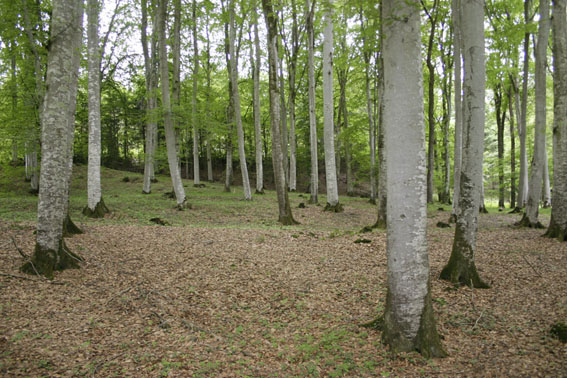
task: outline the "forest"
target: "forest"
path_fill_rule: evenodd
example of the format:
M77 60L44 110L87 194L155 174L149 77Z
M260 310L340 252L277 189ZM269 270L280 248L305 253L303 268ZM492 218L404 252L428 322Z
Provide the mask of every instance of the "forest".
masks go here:
M567 0L54 0L0 0L0 203L0 375L5 376L523 376L563 376L567 368Z

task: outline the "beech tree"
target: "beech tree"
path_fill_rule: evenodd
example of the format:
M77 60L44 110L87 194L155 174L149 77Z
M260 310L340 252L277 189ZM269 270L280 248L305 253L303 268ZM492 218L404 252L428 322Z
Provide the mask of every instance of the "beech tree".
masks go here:
M256 176L256 194L264 194L264 180L262 140L260 97L260 74L261 60L260 41L258 29L258 14L256 8L256 0L255 0L251 10L252 14L253 29L254 35L254 42L253 46L254 55L251 51L251 62L253 77L253 111L254 123Z
M229 7L230 28L229 37L229 52L232 63L230 69L230 80L232 83L232 93L234 108L234 118L236 125L238 140L238 148L244 195L244 200L251 200L252 198L248 174L244 141L244 134L242 122L238 81L238 62L235 44L236 34L234 0L230 0Z
M157 70L157 29L155 21L155 7L151 6L154 21L153 24L150 44L148 47L147 34L148 13L147 0L141 0L141 40L144 58L145 77L146 89L146 115L145 138L143 192L145 194L151 193L151 182L155 177L154 156L157 145L157 126L155 114L155 110L157 107L157 101L156 94L158 77Z
M176 136L174 128L171 107L168 60L167 59L167 45L165 32L168 0L159 0L158 19L157 25L158 31L159 56L161 93L164 116L164 125L169 169L178 209L183 209L186 205L186 197L184 188L182 182L178 163L176 145Z
M484 31L484 10L483 3L476 0L462 0L455 17L459 17L460 21L459 26L463 44L464 74L462 149L462 165L460 175L460 190L455 233L451 255L448 263L441 272L440 278L456 283L479 288L489 287L479 276L475 265L474 254L476 250L476 242L479 210L481 203L483 157L484 141L485 111L485 89L486 85L485 70Z
M22 265L22 270L27 273L43 275L52 279L54 271L79 267L78 263L81 259L67 248L63 240L63 226L68 210L68 180L71 166L69 162L73 141L77 83L82 39L83 4L82 0L54 0L52 4L51 37L51 44L48 56L46 87L42 117L42 153L38 208L38 216L35 251L30 261Z
M314 62L314 37L313 22L315 5L316 1L305 0L306 22L306 30L308 53L308 96L309 110L310 160L311 164L310 169L310 197L309 202L313 204L318 204L318 188L319 180L318 157L317 121L315 111L315 85Z
M518 225L537 228L544 228L538 219L539 209L539 205L542 193L542 186L544 174L546 156L545 151L546 127L546 73L547 49L550 26L549 9L549 0L540 0L539 5L540 16L536 49L536 68L535 81L536 103L536 115L534 135L534 152L531 167L531 173L529 181L528 200L524 214Z
M100 102L101 98L100 85L100 60L102 52L99 45L98 27L99 25L99 15L102 3L97 0L87 0L88 36L88 89L89 137L88 160L88 176L87 191L88 201L86 206L83 211L84 215L97 218L104 217L105 213L109 212L102 198L101 187L101 176L100 172L101 164L101 125Z
M325 211L341 212L343 209L339 201L337 171L335 156L334 119L333 76L333 0L328 0L324 2L325 10L324 21L325 19L323 50L323 104L324 126L325 173L326 177L327 204L325 207Z
M286 184L284 164L284 156L282 148L280 129L281 121L281 101L280 90L278 82L278 47L277 38L278 34L277 27L278 23L277 14L274 12L271 0L262 0L262 4L267 31L268 61L269 65L269 87L270 109L270 120L272 135L272 160L278 204L279 222L285 225L297 224L292 215Z
M385 79L384 108L385 150L387 157L387 195L388 199L387 228L388 284L383 326L383 340L396 352L417 350L426 357L441 357L445 356L436 328L432 305L429 278L429 267L426 234L427 213L426 197L427 193L426 175L425 130L421 53L420 8L417 0L402 2L387 0L383 1L384 8L384 75Z
M554 188L552 202L552 210L550 223L546 233L547 237L554 237L567 242L567 19L566 12L567 0L553 0L552 36L553 46L554 84L554 99L553 148L554 174L553 178Z

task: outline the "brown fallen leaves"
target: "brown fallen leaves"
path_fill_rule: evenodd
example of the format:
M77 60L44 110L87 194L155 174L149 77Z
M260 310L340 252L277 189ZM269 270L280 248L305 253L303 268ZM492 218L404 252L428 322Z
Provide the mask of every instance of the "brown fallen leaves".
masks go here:
M228 377L239 376L559 376L567 374L567 346L550 336L551 325L567 319L567 244L540 237L541 231L508 227L516 219L506 214L481 215L477 262L482 277L493 286L488 290L457 289L437 278L450 253L454 229L439 229L434 226L448 215L440 212L430 215L429 242L433 297L439 330L449 358L427 361L415 353L392 356L380 341L380 333L359 327L383 311L386 278L385 231L360 234L352 232L373 221L375 207L346 208L347 215L325 213L315 206L302 209L303 226L288 229L260 228L240 229L88 224L84 234L67 239L68 246L87 260L80 269L57 274L53 283L17 272L22 260L11 239L24 251L33 251L33 224L16 224L0 221L0 376L195 376ZM337 223L326 231L308 229L309 218ZM345 225L346 217L362 221ZM371 243L354 243L362 237Z

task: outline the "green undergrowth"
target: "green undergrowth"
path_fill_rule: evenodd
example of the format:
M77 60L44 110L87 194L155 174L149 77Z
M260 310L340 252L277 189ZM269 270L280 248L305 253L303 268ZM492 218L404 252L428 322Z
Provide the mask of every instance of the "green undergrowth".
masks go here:
M157 182L152 183L150 194L142 194L143 174L102 168L101 172L102 190L105 203L110 212L102 219L90 218L81 214L87 203L87 165L78 165L74 167L71 187L70 208L71 218L80 226L91 224L120 224L153 225L161 228L149 220L156 218L160 218L172 226L249 229L303 229L327 231L332 229L320 223L304 223L302 213L306 208L320 208L316 205L308 204L309 194L297 192L288 193L294 214L301 224L297 226L283 226L277 222L277 201L275 191L267 189L263 195L253 195L253 201L244 201L242 187L234 185L229 193L224 190L224 182L203 182L204 187L193 187L193 180L183 180L185 190L190 208L180 211L175 208L175 201L169 194L173 191L169 175L157 175ZM16 222L32 222L37 220L37 195L28 193L29 183L24 181L24 167L14 167L4 164L0 169L0 219ZM344 197L340 198L345 206L354 209L372 209L364 198ZM320 195L320 203L324 204L326 199L325 195ZM298 208L300 203L304 204L304 208Z

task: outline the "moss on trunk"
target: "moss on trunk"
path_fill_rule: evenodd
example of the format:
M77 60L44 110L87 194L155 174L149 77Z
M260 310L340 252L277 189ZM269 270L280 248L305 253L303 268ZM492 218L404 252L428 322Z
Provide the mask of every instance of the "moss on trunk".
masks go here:
M549 226L545 234L543 235L546 237L552 238L556 238L561 241L567 241L567 227L563 227L558 224L554 219L553 215L552 215Z
M538 219L536 222L531 222L529 218L526 213L524 213L522 219L514 224L516 226L521 227L525 227L539 229L543 229L544 227Z
M105 204L103 199L102 196L100 200L96 205L95 207L92 211L88 206L88 205L83 209L82 213L86 216L92 218L104 218L105 214L110 212L110 211Z
M259 190L257 189L256 188L255 194L261 195L265 194L264 189Z
M80 234L84 233L83 232L72 220L68 212L67 215L64 221L63 226L63 237L68 236Z
M388 228L387 227L386 219L384 217L378 216L377 221L373 224L372 228L384 229Z
M476 288L490 288L490 286L481 279L476 268L474 261L465 257L463 253L458 251L454 246L448 263L443 269L440 275L440 279L446 280L455 284L460 284Z
M339 213L344 211L342 204L338 203L336 205L332 205L328 203L327 203L324 209L324 211L334 212L335 213Z
M69 250L63 241L61 241L58 250L45 249L36 244L35 250L30 261L28 261L19 269L24 273L44 276L49 279L53 279L53 273L56 271L61 271L67 269L80 269L79 262L84 260L81 257Z
M391 307L391 295L389 289L387 295L384 317L376 320L374 326L382 326L383 330L382 339L383 343L389 346L394 353L417 351L426 358L443 357L448 356L442 347L439 335L436 329L436 325L431 302L430 288L424 300L424 306L420 321L420 326L417 335L412 339L408 339L402 332L399 325L390 309Z

